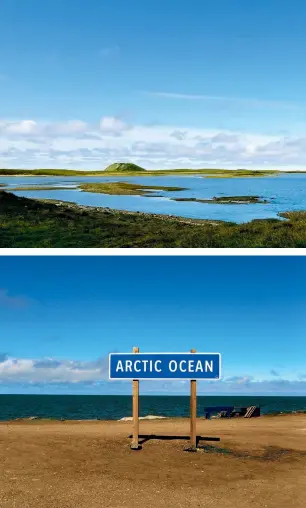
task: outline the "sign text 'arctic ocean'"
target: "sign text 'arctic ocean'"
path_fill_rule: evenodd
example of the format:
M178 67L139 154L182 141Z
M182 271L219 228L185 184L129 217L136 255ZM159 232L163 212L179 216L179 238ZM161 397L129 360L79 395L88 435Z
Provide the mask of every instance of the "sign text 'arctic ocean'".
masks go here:
M140 353L136 354L124 353L111 353L109 356L109 378L118 380L123 379L154 379L158 380L175 379L189 379L198 380L202 379L213 380L221 379L221 357L220 353Z

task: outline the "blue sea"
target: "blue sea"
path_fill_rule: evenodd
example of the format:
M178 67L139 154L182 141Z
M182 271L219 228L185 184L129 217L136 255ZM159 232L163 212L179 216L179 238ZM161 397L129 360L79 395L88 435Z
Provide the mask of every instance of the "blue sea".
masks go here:
M279 176L246 178L206 178L196 175L188 176L104 177L0 177L0 183L8 185L4 189L13 191L14 187L21 186L33 186L33 190L15 192L16 195L32 198L53 199L72 202L82 205L98 207L107 207L120 210L133 211L180 216L190 218L228 221L239 223L248 222L254 219L279 218L278 213L289 211L306 210L306 174L280 174ZM182 191L168 192L164 191L158 192L158 197L104 195L80 191L77 187L79 183L90 182L111 182L120 181L147 185L176 186L187 189ZM231 196L245 196L252 195L261 197L270 203L240 204L212 204L192 202L177 202L170 198L187 198L210 199L214 197ZM35 190L35 185L53 186L53 190ZM63 190L56 188L62 186L68 187Z
M132 398L128 395L100 395L0 395L0 420L4 421L19 418L28 418L34 416L42 418L77 420L95 419L108 420L118 420L132 414ZM208 406L226 406L247 407L251 405L260 406L262 414L268 414L291 413L295 411L306 411L306 397L290 396L276 396L272 397L260 396L231 397L227 396L197 396L198 417L204 416L204 408ZM140 396L140 416L152 415L170 417L189 417L189 396Z

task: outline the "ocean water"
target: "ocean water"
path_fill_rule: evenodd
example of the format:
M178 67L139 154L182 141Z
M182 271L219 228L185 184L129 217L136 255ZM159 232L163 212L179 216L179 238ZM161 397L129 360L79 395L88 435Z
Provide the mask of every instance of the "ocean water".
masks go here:
M306 174L282 174L278 176L249 178L205 178L197 176L111 177L0 177L0 183L7 184L7 191L17 186L28 186L33 185L33 190L27 191L15 191L16 195L33 198L54 199L72 202L83 205L99 207L107 207L122 210L172 215L193 218L230 221L238 223L248 222L254 219L277 218L279 212L298 210L306 210ZM88 182L101 182L122 181L147 185L177 186L187 188L183 191L169 192L161 191L159 197L127 196L116 196L83 192L77 189L77 183ZM170 198L186 197L204 199L210 199L216 196L238 196L255 195L270 201L266 204L210 204L191 202L177 202ZM34 189L35 185L54 186L54 190L39 191ZM65 190L55 189L62 185L67 186Z
M75 420L89 419L116 420L132 414L132 397L128 395L112 395L108 396L100 395L0 395L0 420L4 421L19 418L27 418L33 416L44 418ZM204 416L204 408L208 406L236 406L247 407L251 405L261 406L262 414L290 413L294 411L306 411L306 397L283 397L249 396L241 397L235 396L231 397L225 396L197 396L198 417ZM140 416L154 415L170 417L189 417L189 396L140 396Z

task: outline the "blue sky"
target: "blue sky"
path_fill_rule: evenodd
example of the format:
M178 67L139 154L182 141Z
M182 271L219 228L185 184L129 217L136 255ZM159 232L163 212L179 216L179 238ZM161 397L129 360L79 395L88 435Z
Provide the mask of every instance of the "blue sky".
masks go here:
M37 0L2 0L0 7L0 83L1 105L0 128L0 164L5 167L56 167L102 169L110 162L130 160L150 168L199 167L306 168L306 125L305 68L303 64L306 46L305 24L306 4L298 0L258 0L254 2L219 0L174 0L147 2L140 0L41 1Z
M223 381L211 383L199 382L199 391L205 393L260 393L273 394L306 393L305 334L305 307L306 259L302 257L121 257L1 257L0 319L1 323L0 374L0 393L130 393L130 384L126 382L108 382L108 352L130 352L133 346L139 346L142 352L189 351L191 347L201 351L221 352L223 360ZM141 390L146 393L188 393L188 386L180 383L144 382Z

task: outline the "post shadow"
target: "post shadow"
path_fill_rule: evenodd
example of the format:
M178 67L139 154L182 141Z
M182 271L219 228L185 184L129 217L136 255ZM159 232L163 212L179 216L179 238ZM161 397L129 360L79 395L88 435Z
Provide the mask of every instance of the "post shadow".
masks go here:
M178 435L180 436L174 435L166 435L146 434L140 434L139 437L139 444L140 446L144 444L146 442L150 440L183 440L188 441L190 440L190 436L186 435ZM202 441L212 441L217 442L221 441L219 437L210 437L197 435L196 438L196 446L198 447L199 442ZM130 435L127 437L132 438L133 436L134 435Z

